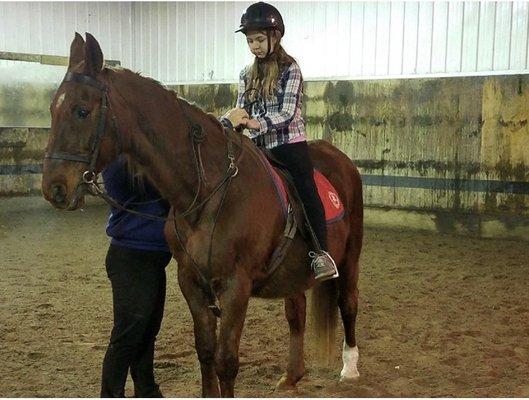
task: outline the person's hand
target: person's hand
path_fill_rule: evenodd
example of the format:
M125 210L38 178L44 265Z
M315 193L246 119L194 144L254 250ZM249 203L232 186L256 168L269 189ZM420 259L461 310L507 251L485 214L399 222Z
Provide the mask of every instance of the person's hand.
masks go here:
M259 122L255 119L249 119L245 121L245 126L249 129L255 130L259 130L260 128L261 127Z
M227 118L231 123L234 129L241 125L245 125L249 118L249 116L245 109L241 108L233 108L233 109L227 112L224 116L224 118Z

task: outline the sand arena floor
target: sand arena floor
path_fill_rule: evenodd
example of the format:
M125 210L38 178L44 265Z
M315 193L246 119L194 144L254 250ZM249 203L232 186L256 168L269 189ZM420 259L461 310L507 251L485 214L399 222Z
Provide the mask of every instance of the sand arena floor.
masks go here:
M336 343L337 354L330 368L315 365L309 343L306 355L308 374L300 383L298 393L273 392L286 363L288 327L283 315L283 301L251 300L241 347L241 365L236 388L237 396L375 397L380 396L529 397L529 243L503 240L482 240L425 233L367 229L361 267L360 300L357 335L360 352L360 381L350 384L338 384L342 333L340 328ZM100 368L112 323L111 294L103 263L108 241L104 233L107 207L92 201L84 212L58 212L38 197L0 199L0 397L96 397L99 393ZM191 317L176 282L176 265L174 260L168 268L168 292L165 317L156 352L155 371L165 395L173 397L199 396L200 390L199 364L194 350Z

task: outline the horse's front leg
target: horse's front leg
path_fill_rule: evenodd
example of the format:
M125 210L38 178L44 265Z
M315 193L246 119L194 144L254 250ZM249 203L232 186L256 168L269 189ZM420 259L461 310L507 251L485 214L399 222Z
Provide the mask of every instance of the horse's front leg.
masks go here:
M234 276L226 279L222 285L222 291L220 297L220 301L222 313L220 320L220 326L216 356L216 369L220 384L221 393L222 397L234 397L234 387L239 365L239 345L251 291L251 280L245 274L236 272Z
M219 397L220 393L215 366L216 334L216 318L208 307L208 302L201 289L191 272L191 268L179 265L178 274L179 285L190 309L193 318L194 324L195 345L201 368L202 380L202 397Z
M285 313L289 324L290 336L288 365L286 373L282 376L277 385L277 389L284 389L291 390L296 388L296 384L305 375L304 354L304 337L306 317L306 298L303 292L285 300Z

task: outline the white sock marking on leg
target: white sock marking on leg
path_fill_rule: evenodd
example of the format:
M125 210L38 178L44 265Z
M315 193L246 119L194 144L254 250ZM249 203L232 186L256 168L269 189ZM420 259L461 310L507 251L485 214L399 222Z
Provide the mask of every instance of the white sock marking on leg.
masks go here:
M359 356L358 346L353 347L349 347L344 340L342 357L343 361L343 368L341 372L341 376L340 381L347 380L356 379L359 377L359 373L357 367Z

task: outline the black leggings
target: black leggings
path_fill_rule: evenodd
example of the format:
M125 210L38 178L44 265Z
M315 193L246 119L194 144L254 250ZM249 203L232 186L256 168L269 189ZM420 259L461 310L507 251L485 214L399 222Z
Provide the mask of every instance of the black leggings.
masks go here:
M154 378L154 370L153 361L155 340L160 328L164 310L166 287L166 278L165 269L171 258L171 254L166 252L137 250L110 244L106 258L107 273L112 285L114 322L109 344L103 361L101 397L124 397L125 384L129 367L133 381L136 397L159 397L160 393Z
M327 230L324 209L317 190L313 175L313 165L309 155L307 141L281 145L275 148L271 149L272 154L282 163L286 166L291 175L302 202L306 210L309 221L314 231L320 245L323 250L327 250Z

